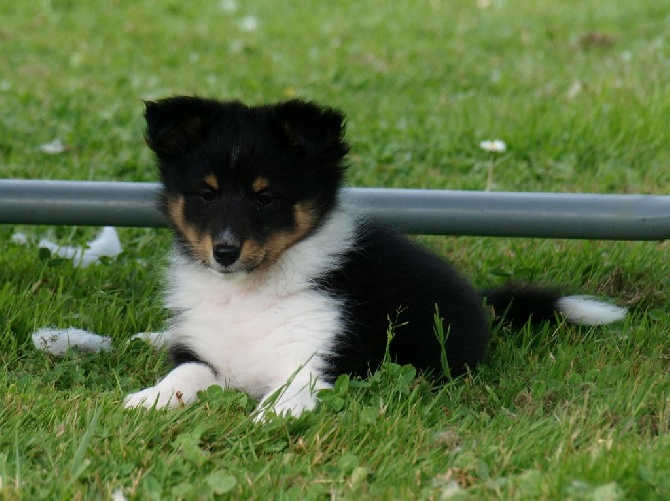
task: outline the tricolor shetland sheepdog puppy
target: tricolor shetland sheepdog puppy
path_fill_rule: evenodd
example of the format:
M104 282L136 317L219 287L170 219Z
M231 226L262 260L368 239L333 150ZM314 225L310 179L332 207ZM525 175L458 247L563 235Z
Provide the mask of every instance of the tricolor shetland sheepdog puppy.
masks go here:
M549 290L511 287L479 293L446 262L359 214L348 204L342 189L348 146L344 138L344 116L334 109L296 100L261 106L189 97L174 97L146 104L146 141L155 154L162 183L160 207L174 229L175 241L165 301L173 316L167 332L169 349L177 367L156 385L126 397L126 407L174 407L196 401L198 392L214 385L241 390L260 400L260 416L267 412L299 414L316 406L316 391L330 387L338 375L345 373L365 377L382 363L387 349L392 360L438 376L444 372L441 363L442 347L434 331L437 306L447 338L444 347L452 376L474 368L484 357L490 337L488 313L490 309L518 323L563 317L568 323L602 324L621 319L626 310L580 297L563 297ZM389 322L393 322L394 336L387 348Z

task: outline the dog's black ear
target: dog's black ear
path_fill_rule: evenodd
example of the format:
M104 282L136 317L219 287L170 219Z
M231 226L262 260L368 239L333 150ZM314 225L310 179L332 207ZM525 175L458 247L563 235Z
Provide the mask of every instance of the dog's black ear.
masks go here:
M297 100L292 100L277 104L275 110L278 128L283 140L293 147L299 147L309 155L328 154L343 156L349 151L344 138L345 128L344 115L339 111L329 107L323 107L314 103Z
M204 135L215 114L219 109L219 102L195 97L178 96L155 101L145 102L145 111L146 127L145 138L148 145L159 157L169 157L192 148Z

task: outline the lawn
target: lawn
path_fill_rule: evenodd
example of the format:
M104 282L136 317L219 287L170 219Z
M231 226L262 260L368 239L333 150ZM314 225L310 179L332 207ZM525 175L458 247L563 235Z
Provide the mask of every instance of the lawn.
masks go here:
M170 241L166 230L119 228L123 254L84 269L39 250L39 238L48 237L66 245L81 245L95 235L97 228L0 226L0 389L0 492L5 499L203 499L655 499L670 498L670 317L668 243L612 242L457 237L418 237L425 245L454 262L481 288L513 279L560 285L568 292L608 297L630 308L630 317L620 326L589 328L550 324L518 330L497 327L486 363L468 376L435 388L410 368L388 363L367 381L340 379L313 414L259 425L249 418L255 402L243 394L210 388L193 407L169 412L125 411L120 404L124 395L154 382L168 370L168 359L131 335L161 328L166 316L160 305L160 282ZM490 155L478 148L483 139L503 139L508 150L496 158L492 190L662 194L670 192L670 155L668 127L670 112L670 5L656 1L396 0L321 2L125 0L0 2L0 175L7 178L142 181L158 179L143 139L142 101L183 93L260 103L298 96L338 107L347 114L351 151L349 185L482 190L487 184ZM70 352L64 357L53 357L33 348L30 333L48 325L81 327L113 337L114 351L98 355ZM40 147L59 139L65 149L52 155ZM28 236L25 245L11 238L19 232Z

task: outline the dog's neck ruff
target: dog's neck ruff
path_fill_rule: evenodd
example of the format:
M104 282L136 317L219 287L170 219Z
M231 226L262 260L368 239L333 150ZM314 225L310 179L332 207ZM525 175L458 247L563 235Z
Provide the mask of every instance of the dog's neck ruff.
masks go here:
M315 232L286 250L273 266L260 272L239 273L228 275L222 274L189 259L175 251L171 257L171 265L168 275L168 287L166 301L166 306L180 310L194 306L201 301L203 295L259 294L277 297L289 295L312 287L315 280L338 267L346 254L353 247L358 225L353 211L345 205L339 205Z

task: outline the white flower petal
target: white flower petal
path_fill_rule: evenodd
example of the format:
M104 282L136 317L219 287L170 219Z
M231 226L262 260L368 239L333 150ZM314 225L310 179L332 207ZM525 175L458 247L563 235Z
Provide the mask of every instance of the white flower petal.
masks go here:
M99 261L100 256L111 257L117 257L122 251L122 247L116 231L114 227L104 227L100 234L94 240L87 243L86 247L61 246L49 240L45 239L40 240L39 247L49 249L52 254L61 258L73 259L76 266L80 265L86 267Z
M222 0L220 4L220 9L225 12L229 13L233 13L237 11L238 7L236 2L233 0Z
M246 16L240 20L238 24L240 28L244 31L249 32L256 31L258 28L258 19L254 16Z
M21 232L18 232L13 234L11 238L12 242L17 243L15 244L26 245L28 242L28 238L26 234Z
M498 139L494 140L487 140L480 142L480 148L488 152L502 153L506 151L507 147L505 142L501 140Z
M127 501L127 499L121 489L118 489L113 492L111 497L112 501Z
M56 139L48 143L45 143L38 147L41 151L47 154L54 155L62 153L67 149L60 139Z

